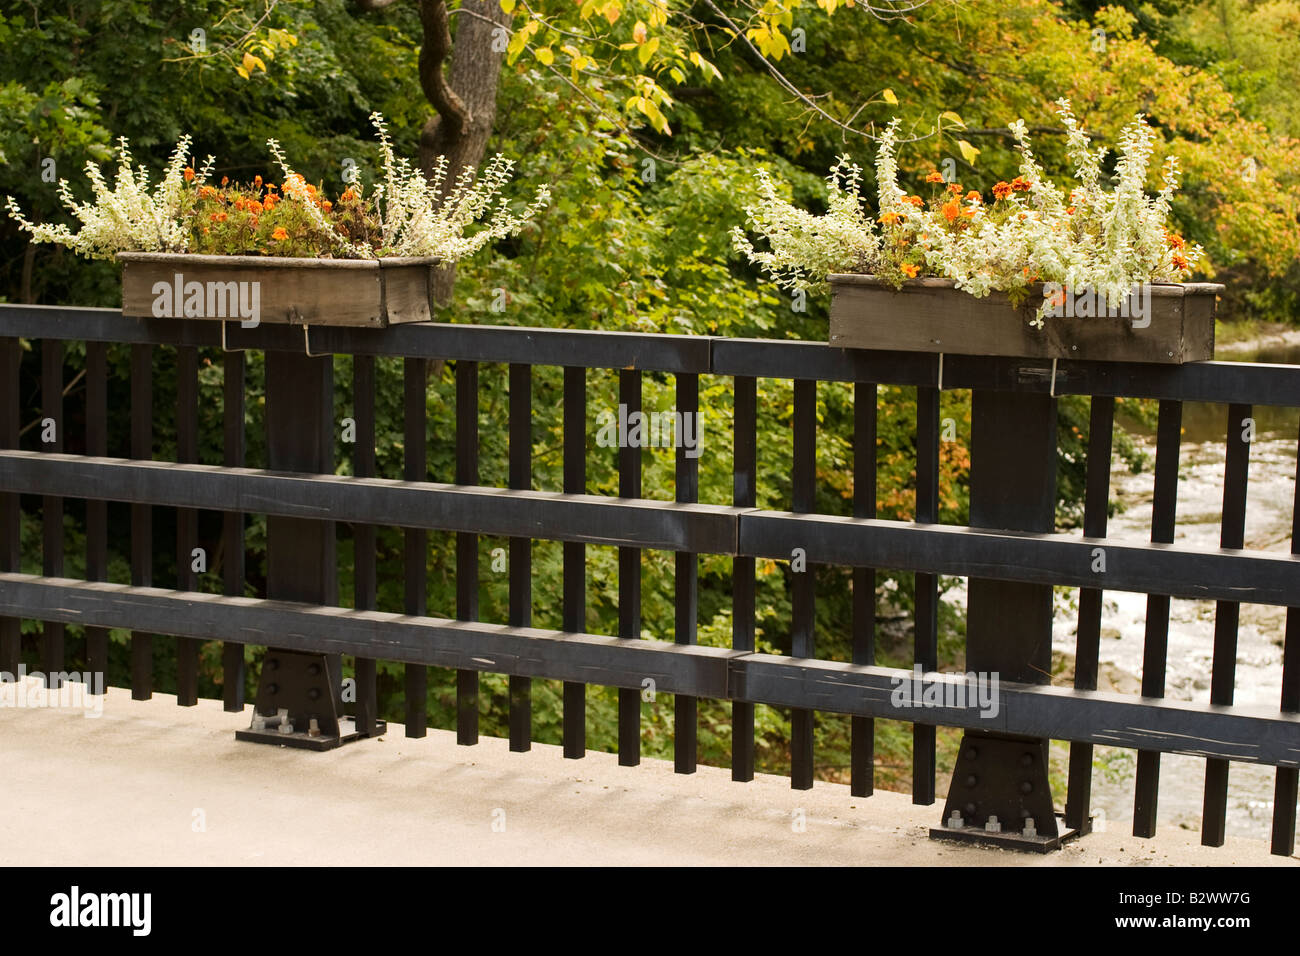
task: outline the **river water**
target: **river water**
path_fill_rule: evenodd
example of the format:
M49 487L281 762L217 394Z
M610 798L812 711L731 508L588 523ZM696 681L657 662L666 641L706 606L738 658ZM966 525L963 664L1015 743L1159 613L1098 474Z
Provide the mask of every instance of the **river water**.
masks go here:
M1290 549L1300 411L1256 406L1256 440L1250 451L1245 548L1287 553ZM1180 459L1175 543L1199 549L1219 547L1227 419L1227 406L1188 403L1184 409L1184 431ZM1285 608L1242 605L1238 640L1235 703L1275 708L1280 704ZM1208 704L1213 647L1214 601L1171 601L1166 693L1169 698ZM1140 689L1147 596L1106 591L1102 623L1100 688L1136 694ZM1229 774L1228 835L1267 840L1270 832L1274 792L1274 768L1233 763ZM1202 811L1205 759L1168 753L1162 757L1157 822L1199 831ZM1123 510L1109 521L1108 535L1117 539L1149 541L1153 494L1154 436L1131 432L1149 455L1151 464L1138 475L1119 463L1112 470L1112 496ZM1103 825L1131 828L1135 761L1131 751L1096 748L1102 767L1093 774L1093 807ZM1053 649L1073 658L1078 611L1061 606L1056 616ZM1225 355L1229 359L1300 365L1300 345Z

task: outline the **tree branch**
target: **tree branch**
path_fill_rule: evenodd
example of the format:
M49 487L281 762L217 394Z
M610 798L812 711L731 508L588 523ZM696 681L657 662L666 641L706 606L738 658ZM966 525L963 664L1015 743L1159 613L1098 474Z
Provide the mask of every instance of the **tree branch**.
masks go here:
M443 67L452 47L447 6L444 0L420 0L419 9L423 32L423 41L418 60L419 78L423 92L453 136L460 134L471 122L472 118L462 99L451 87L446 78ZM375 0L375 2L391 2L391 0Z

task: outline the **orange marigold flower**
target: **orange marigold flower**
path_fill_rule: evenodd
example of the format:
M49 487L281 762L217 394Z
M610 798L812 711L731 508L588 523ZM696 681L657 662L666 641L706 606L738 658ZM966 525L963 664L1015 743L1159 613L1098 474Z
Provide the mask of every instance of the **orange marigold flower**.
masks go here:
M210 186L204 185L199 188L198 192L198 196L200 199L204 199L216 193Z
M282 227L277 227L272 234L272 239L281 241L289 239L286 230Z
M1012 189L1011 185L1005 182L997 182L993 188L993 193L996 199L1001 200L1010 196Z
M924 205L924 200L919 196L907 196L902 200L914 206L919 208Z
M268 211L273 210L279 199L274 195L268 194L263 201L263 208Z
M263 178L259 175L254 176L254 186L260 188L263 184Z
M960 211L959 204L954 200L950 200L941 207L941 211L948 222L952 223L958 218Z
M328 213L332 211L333 205L330 201L326 200L327 201L322 202L321 207L324 212Z
M981 202L982 197L981 197L979 192L972 190L966 194L965 199L968 201L977 202Z
M347 202L354 200L356 195L351 187L349 187L340 195L340 201Z
M893 225L899 223L902 217L898 213L891 211L887 211L880 216L879 220L882 224L889 225Z
M948 192L954 195L960 195L962 191L962 185L955 183L951 183L947 188Z
M243 211L246 205L244 198L237 198L234 202L234 207L236 210Z
M904 274L910 278L915 278L919 272L919 268L915 265L909 264L904 264L900 267Z
M218 213L216 218L218 222L226 222L228 218L228 214L223 211L223 212Z
M192 167L186 166L183 172L184 179L188 182L194 180L195 173Z
M1068 215L1073 215L1075 211L1075 206L1069 206L1066 210Z
M316 186L308 183L304 187L309 196L315 196L317 192Z
M263 211L264 207L262 203L256 200L250 200L248 203L248 207L249 211L255 214L259 214Z
M227 186L229 182L229 178L224 176L223 175L221 182L222 187Z
M1165 237L1167 244L1173 249L1180 249L1184 248L1186 244L1184 239L1178 235L1167 234Z
M1172 263L1174 267L1180 270L1187 270L1189 267L1188 260L1180 254L1174 254L1172 257Z
M1022 177L1018 176L1010 184L1012 189L1019 191L1029 191L1031 188L1031 184Z
M940 183L944 181L944 178L942 174L936 171L931 171L925 178L925 183Z
M961 214L963 218L972 219L976 214L976 209L973 207L966 207L961 210Z

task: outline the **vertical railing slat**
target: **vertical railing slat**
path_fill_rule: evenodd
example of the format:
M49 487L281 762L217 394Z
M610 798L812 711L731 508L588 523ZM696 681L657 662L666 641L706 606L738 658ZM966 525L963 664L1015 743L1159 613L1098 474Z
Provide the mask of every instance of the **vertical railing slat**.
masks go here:
M478 362L460 361L456 365L457 411L456 430L456 483L475 486L479 482L478 429L479 398L478 393ZM478 585L478 535L461 531L456 537L456 557L457 618L463 620L477 620L479 616ZM476 670L461 669L456 672L457 742L461 745L477 745L479 729L479 676Z
M815 380L799 379L793 383L793 443L792 510L795 514L815 512L816 468L816 430L817 384ZM792 656L796 658L815 658L815 570L806 560L807 549L803 548L803 571L792 569ZM814 742L815 716L812 710L794 707L791 712L791 788L798 790L812 789L814 777Z
M1278 767L1276 771L1274 810L1271 839L1271 854L1290 857L1295 851L1295 837L1298 791L1300 787L1300 769L1293 767ZM1283 713L1300 713L1300 605L1287 608L1285 631L1280 708ZM1297 464L1291 536L1291 554L1300 555L1300 441L1297 445Z
M353 472L357 477L374 477L376 468L375 451L375 360L373 356L357 354L353 358L353 390L355 433ZM353 527L354 549L354 605L359 610L373 610L377 605L376 527L370 524L358 524ZM376 659L357 657L355 663L356 694L354 719L357 732L369 736L376 733L378 714Z
M148 345L132 345L130 367L131 411L131 458L138 460L151 460L153 455L153 407L152 364L153 348ZM152 538L152 507L147 504L132 504L131 509L131 583L136 586L151 586L153 569ZM133 700L147 700L151 698L153 681L152 634L131 631L131 687Z
M1178 476L1183 410L1181 401L1165 400L1159 404L1151 534L1152 543L1172 543L1175 534ZM1160 698L1165 694L1170 601L1168 595L1148 595L1143 655L1142 696ZM1133 836L1154 837L1157 823L1160 752L1139 750L1137 758L1133 823Z
M675 573L675 612L674 639L677 644L695 644L697 639L698 601L698 556L691 552L676 552L674 557ZM677 693L674 697L674 768L677 773L695 773L697 765L697 729L698 699ZM689 456L683 441L676 442L675 500L680 503L692 503L698 501L698 458ZM676 378L676 412L682 416L698 414L699 394L699 376L695 373L677 373Z
M939 388L931 386L918 386L916 416L916 522L935 523L938 519L938 497L940 413ZM917 572L915 576L915 610L914 663L929 671L937 670L938 592L937 574ZM935 802L936 754L936 729L935 725L913 722L913 804L930 805Z
M620 547L618 552L619 570L619 636L626 639L639 639L641 623L641 550L634 547ZM618 689L618 759L621 766L637 766L640 760L641 689L633 687ZM619 448L619 496L623 498L639 498L641 494L641 448L629 442ZM622 369L619 373L619 402L629 416L640 411L642 402L641 373L635 369Z
M426 393L429 361L422 358L405 358L403 369L404 403L404 480L427 482ZM427 613L427 569L428 535L423 529L405 528L404 533L404 590L405 614L423 616ZM427 729L427 666L407 663L405 667L405 735L410 738L425 737Z
M876 476L877 384L869 382L856 382L854 386L854 484L853 515L857 518L876 518L877 480ZM875 660L876 597L875 593L876 569L867 567L855 567L852 573L853 601L852 606L853 664L873 665ZM869 797L874 792L874 743L875 723L874 718L855 716L851 718L851 794L856 797Z
M198 463L198 355L195 346L178 346L176 360L177 389L176 406L177 463ZM198 575L193 569L193 550L201 546L198 541L198 510L185 508L176 510L176 532L177 590L196 591L200 588ZM177 669L177 703L181 706L196 706L198 702L198 672L200 640L178 637L176 641Z
M59 454L64 448L64 346L61 340L44 339L41 346L42 362L41 396L42 420L40 426L42 451ZM47 495L42 498L43 573L50 577L62 577L64 562L64 504L62 498ZM65 624L57 622L44 622L40 643L42 664L46 686L56 690L63 681L57 675L65 670ZM52 428L51 441L46 438L47 428Z
M736 507L756 507L757 454L756 433L757 409L757 378L749 376L737 376L734 381L733 436L733 502ZM755 559L751 556L738 556L732 559L733 579L733 621L732 650L751 652L755 650L755 606L756 598ZM753 702L737 700L732 702L732 780L744 782L751 781L754 775L755 751L754 731L755 711Z
M17 338L3 337L0 341L0 449L18 449L20 429L20 398L19 377L22 352ZM17 572L21 570L21 520L19 495L12 493L0 493L0 571ZM17 618L0 616L0 670L16 677L21 663L21 621Z
M508 485L513 490L531 490L532 421L531 365L511 363L509 371L509 442ZM526 627L532 624L531 554L532 540L527 537L512 537L509 542L509 604L508 621L511 626ZM531 677L512 674L509 678L509 749L515 752L526 752L531 748Z
M1225 472L1220 547L1226 549L1242 549L1244 540L1250 446L1254 428L1251 405L1231 404L1228 411ZM1218 600L1216 607L1210 701L1212 705L1231 706L1234 697L1240 602ZM1224 844L1230 761L1219 758L1208 758L1206 764L1201 845L1216 847Z
M566 493L583 494L586 490L586 368L578 366L566 366L564 370L563 397L563 488ZM586 597L585 545L580 542L564 542L562 547L563 559L563 630L578 633L585 631ZM583 683L567 681L563 683L563 752L565 758L576 759L586 756L586 687Z
M1087 538L1102 539L1106 536L1110 493L1110 473L1113 438L1114 402L1113 397L1095 396L1091 400L1083 534ZM1079 612L1076 645L1074 686L1076 690L1095 690L1097 685L1103 592L1101 588L1081 588L1079 598ZM1066 806L1066 827L1081 829L1086 826L1090 813L1091 779L1094 747L1091 743L1070 742Z
M107 455L107 347L106 343L86 341L85 437L86 455L102 457ZM101 499L88 499L86 503L86 578L90 581L107 581L107 502ZM100 627L86 627L86 668L92 674L101 675L102 686L106 686L108 661L108 629Z
M245 462L245 360L243 351L227 351L223 358L223 465L232 468L244 467ZM223 512L223 539L222 550L223 594L242 598L245 592L245 514L237 511ZM224 642L222 650L223 709L228 712L242 712L245 705L245 648L242 643Z

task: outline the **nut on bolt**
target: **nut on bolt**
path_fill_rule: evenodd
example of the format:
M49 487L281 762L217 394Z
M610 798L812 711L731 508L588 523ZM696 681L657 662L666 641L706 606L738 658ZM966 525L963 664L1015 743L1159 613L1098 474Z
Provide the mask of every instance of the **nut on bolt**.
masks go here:
M986 832L1000 833L1002 830L1002 826L996 815L991 815L985 825Z
M958 810L954 809L951 813L946 823L946 827L954 829L960 829L964 827L964 822L961 814Z

